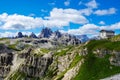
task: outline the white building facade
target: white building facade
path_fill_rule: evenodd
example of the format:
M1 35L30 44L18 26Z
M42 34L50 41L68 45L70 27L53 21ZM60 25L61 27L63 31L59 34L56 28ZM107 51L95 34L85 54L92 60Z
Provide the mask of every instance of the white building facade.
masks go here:
M100 33L100 38L103 39L110 38L114 36L115 34L115 32L110 30L101 30Z

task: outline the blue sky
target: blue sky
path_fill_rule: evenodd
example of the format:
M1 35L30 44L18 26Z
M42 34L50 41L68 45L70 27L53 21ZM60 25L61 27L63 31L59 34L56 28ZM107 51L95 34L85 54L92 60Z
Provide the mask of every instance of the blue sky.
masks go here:
M82 35L85 34L89 36L96 36L99 34L99 30L103 29L114 30L115 30L116 34L119 34L120 32L120 1L118 0L0 0L0 37L15 36L19 30L20 31L24 33L22 34L29 34L32 32L36 33L38 35L43 27L48 27L52 29L53 30L57 30L57 29L64 33L74 34L78 35Z

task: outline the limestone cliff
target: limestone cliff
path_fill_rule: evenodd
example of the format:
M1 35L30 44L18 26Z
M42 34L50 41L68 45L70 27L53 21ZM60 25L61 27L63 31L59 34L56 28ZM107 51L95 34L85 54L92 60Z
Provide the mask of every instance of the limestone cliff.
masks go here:
M96 80L103 79L106 77L120 73L120 46L118 43L120 42L114 42L106 40L92 40L84 44L74 45L70 45L64 46L66 45L60 45L59 47L43 48L36 46L24 46L26 47L22 50L17 50L13 48L13 44L11 49L10 47L8 46L10 45L5 45L1 44L0 47L1 47L0 54L0 79L3 80L3 79L6 80ZM68 40L70 38L67 36L66 40ZM22 43L20 42L15 45ZM34 40L38 40L38 41L40 40L36 39Z

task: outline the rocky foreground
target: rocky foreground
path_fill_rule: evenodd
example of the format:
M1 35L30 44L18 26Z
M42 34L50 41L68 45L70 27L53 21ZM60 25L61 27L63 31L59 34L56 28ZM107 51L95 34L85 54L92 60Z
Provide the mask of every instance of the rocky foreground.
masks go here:
M114 39L104 40L92 40L88 42L84 43L80 43L79 40L74 37L69 36L71 35L63 36L63 34L60 38L57 37L57 41L55 38L46 38L48 37L42 38L25 38L27 37L10 39L6 38L1 38L0 41L0 80L97 80L101 79L106 80L112 79L119 80L119 75L116 76L112 78L105 78L107 77L118 74L120 73L120 41L114 41Z

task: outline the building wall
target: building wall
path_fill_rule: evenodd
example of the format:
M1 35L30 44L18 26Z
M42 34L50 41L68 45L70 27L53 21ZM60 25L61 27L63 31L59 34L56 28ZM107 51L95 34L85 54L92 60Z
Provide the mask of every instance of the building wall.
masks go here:
M101 38L107 38L106 33L107 32L101 32L100 35Z
M115 33L107 32L100 32L100 38L104 39L105 38L109 38L115 35L113 34Z

